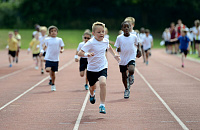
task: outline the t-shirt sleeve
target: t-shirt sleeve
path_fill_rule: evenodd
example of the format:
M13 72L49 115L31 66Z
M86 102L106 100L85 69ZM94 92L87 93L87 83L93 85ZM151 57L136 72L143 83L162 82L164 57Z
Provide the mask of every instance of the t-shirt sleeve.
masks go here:
M64 40L60 39L60 47L64 47L65 46L63 41Z
M80 42L77 48L77 51L80 51L81 47L80 49Z
M30 43L31 48L32 47L34 43L33 39Z
M137 46L139 41L137 40L139 40L137 36L134 37L136 37L134 42L135 46L136 44ZM141 41L140 40L140 42L141 42Z
M180 43L180 41L181 37L178 38L178 43Z
M88 40L88 42L84 44L84 46L80 49L85 52L89 52L92 47L91 41L90 43Z

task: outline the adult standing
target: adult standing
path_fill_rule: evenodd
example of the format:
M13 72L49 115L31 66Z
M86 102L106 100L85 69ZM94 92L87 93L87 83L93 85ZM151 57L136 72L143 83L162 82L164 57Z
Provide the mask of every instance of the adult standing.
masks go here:
M193 30L194 37L195 41L195 45L197 52L198 50L198 55L200 58L200 50L199 46L200 42L200 21L199 20L195 20L194 24L195 22L195 26Z
M170 24L170 28L169 27L170 35L171 35L171 38L170 39L175 39L176 38L176 34L177 33L175 28L175 23L173 22ZM177 42L171 42L169 43L169 49L171 51L171 54L173 54L173 47L175 47L175 43L177 43ZM174 50L175 50L175 49ZM175 52L176 52L176 51Z

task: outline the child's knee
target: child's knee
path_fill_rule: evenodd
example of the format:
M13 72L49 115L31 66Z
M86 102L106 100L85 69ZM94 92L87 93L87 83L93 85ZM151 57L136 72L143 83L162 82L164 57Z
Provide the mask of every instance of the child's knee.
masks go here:
M105 87L106 86L106 82L104 81L103 80L100 84L100 87Z
M46 72L50 72L51 71L51 67L47 67L46 70Z

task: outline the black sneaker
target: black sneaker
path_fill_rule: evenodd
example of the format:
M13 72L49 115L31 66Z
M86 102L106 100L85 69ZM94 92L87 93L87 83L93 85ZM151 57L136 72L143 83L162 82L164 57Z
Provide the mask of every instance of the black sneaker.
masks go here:
M16 63L18 63L18 58L16 58Z
M90 103L93 104L95 103L96 99L95 98L95 94L93 98L90 94Z
M52 85L52 80L49 80L49 85Z
M41 70L41 74L44 74L44 70L42 68Z

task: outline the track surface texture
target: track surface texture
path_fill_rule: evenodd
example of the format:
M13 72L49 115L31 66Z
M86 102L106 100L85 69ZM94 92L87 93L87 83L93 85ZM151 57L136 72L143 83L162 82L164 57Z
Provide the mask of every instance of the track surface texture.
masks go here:
M149 60L149 65L144 64L142 58L137 59L136 63L135 78L135 83L132 85L129 99L124 99L124 89L117 61L108 52L108 62L109 62L107 83L106 110L107 114L100 114L98 109L100 101L99 94L99 84L97 85L96 94L96 104L90 104L88 97L89 93L84 88L84 84L85 78L79 77L79 63L75 62L73 58L76 50L65 50L63 54L60 54L59 72L56 75L56 82L57 92L51 92L51 88L48 84L49 77L47 73L41 75L40 70L35 70L31 54L27 55L25 50L20 51L19 64L13 64L12 68L8 67L8 61L7 50L0 51L0 89L0 130L79 130L164 130L200 130L200 63L186 59L185 64L185 68L181 68L181 61L180 57L166 54L163 49L152 49L152 55Z

